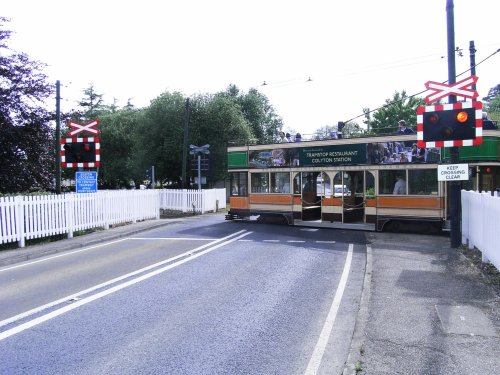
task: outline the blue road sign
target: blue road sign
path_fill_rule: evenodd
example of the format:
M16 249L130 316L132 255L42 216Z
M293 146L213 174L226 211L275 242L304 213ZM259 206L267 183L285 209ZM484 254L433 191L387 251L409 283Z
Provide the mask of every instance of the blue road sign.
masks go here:
M97 172L93 171L94 172L76 172L76 193L93 193L97 192Z

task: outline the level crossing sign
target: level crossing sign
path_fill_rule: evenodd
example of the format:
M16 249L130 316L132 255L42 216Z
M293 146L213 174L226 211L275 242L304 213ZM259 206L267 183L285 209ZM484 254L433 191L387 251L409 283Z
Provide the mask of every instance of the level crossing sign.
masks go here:
M478 97L478 91L469 88L477 82L478 78L479 77L473 76L473 75L460 81L452 84L446 84L433 81L429 81L425 83L425 87L429 90L434 91L423 99L428 105L450 95L457 96L474 99Z
M72 121L68 122L68 127L73 128L68 133L69 136L73 136L83 132L87 132L93 135L98 135L101 131L96 127L100 124L100 120L96 119L84 124L80 124Z

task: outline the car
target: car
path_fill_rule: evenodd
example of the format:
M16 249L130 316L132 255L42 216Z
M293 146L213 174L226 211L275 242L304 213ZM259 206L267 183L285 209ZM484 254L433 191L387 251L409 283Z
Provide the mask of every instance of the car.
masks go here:
M344 196L351 195L351 193L347 187L346 185L334 185L334 197L340 197Z

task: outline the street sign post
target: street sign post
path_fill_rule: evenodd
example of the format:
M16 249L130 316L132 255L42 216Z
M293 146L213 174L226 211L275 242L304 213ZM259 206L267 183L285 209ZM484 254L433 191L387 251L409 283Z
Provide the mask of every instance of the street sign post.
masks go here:
M190 154L193 155L197 155L198 167L198 176L197 180L198 186L198 190L201 190L201 184L202 180L201 175L201 156L202 154L207 155L211 152L208 150L210 146L211 145L207 144L205 145L200 147L192 144L190 146Z

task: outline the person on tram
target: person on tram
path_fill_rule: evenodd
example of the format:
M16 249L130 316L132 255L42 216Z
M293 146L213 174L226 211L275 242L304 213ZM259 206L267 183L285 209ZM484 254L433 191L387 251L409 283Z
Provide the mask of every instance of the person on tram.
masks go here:
M402 195L406 194L406 182L401 174L398 174L396 177L396 181L393 192L394 195Z

